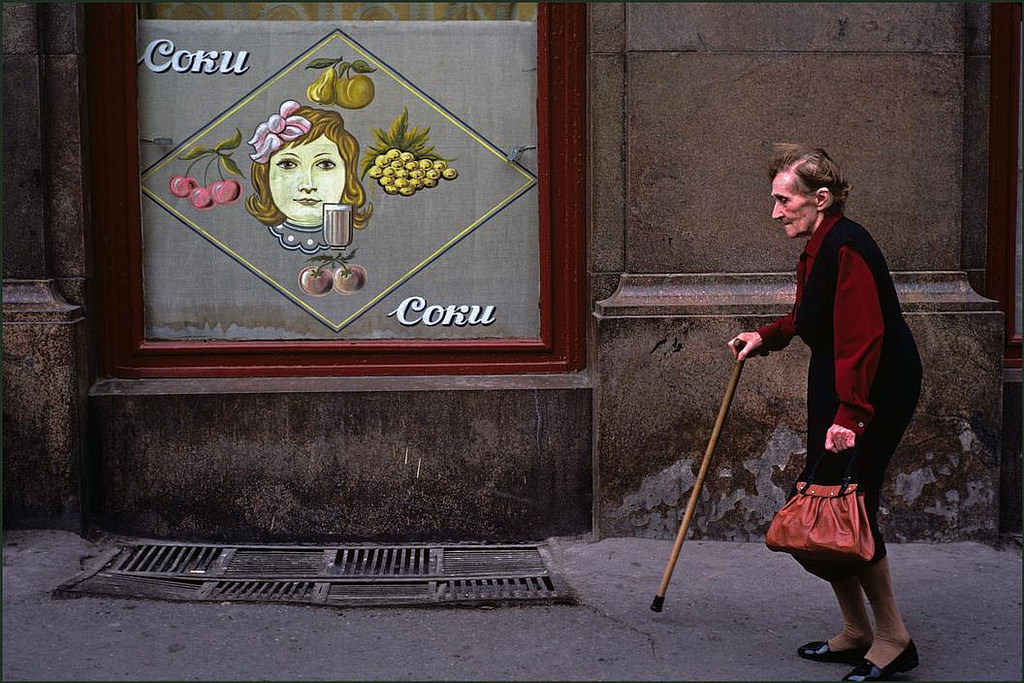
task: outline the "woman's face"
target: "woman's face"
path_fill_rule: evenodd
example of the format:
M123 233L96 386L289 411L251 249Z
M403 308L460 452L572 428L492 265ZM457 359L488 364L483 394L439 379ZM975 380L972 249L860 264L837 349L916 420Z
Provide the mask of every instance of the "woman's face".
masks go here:
M272 155L269 161L269 180L271 196L275 204L291 223L304 227L315 227L322 224L323 205L340 203L345 185L346 168L337 145L327 137L321 136L309 142L283 148Z
M815 193L807 193L803 191L796 175L788 170L777 174L772 182L772 195L774 202L772 218L781 222L786 235L790 238L809 237L814 231L823 219Z

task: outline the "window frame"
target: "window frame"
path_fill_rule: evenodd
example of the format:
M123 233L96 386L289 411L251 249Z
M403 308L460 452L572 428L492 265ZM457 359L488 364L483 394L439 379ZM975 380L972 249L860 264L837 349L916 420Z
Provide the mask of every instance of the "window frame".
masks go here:
M1016 311L1016 269L1021 267L1016 258L1017 190L1020 108L1021 4L991 4L989 147L989 176L986 272L986 296L998 301L1004 313L1005 331L1004 366L1010 368L1021 368L1022 336L1015 333Z
M580 370L585 364L585 137L586 9L584 4L538 4L538 174L540 293L540 338L487 340L165 341L145 340L142 259L135 5L98 3L85 6L91 194L99 366L101 376L124 378L268 376L312 376L491 374L570 372Z

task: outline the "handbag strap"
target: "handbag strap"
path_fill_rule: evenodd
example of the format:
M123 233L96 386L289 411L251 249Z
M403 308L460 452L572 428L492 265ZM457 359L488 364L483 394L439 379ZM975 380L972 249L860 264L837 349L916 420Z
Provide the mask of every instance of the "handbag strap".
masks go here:
M846 457L848 458L846 469L843 477L841 481L841 486L838 495L841 496L845 493L848 486L853 481L857 466L859 450L859 445L835 455L840 458L843 453L847 453ZM809 474L805 483L799 492L803 495L809 487L814 483L814 478L821 461L828 456L823 456L816 461L814 466Z

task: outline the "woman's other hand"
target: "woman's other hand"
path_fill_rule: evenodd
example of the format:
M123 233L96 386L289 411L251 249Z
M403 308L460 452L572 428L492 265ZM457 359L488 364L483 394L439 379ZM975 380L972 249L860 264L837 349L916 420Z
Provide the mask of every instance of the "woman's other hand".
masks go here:
M762 337L756 332L745 332L739 334L728 342L729 348L733 353L737 360L744 360L758 349L762 343ZM738 342L742 342L741 349L737 350Z
M856 436L854 432L837 424L833 424L826 433L825 442L825 449L834 453L837 453L854 447Z

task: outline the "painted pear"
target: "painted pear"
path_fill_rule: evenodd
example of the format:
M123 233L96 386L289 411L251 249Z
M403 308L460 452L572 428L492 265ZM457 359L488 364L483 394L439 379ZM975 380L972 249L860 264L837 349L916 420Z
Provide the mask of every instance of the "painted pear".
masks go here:
M326 68L318 79L307 87L306 94L308 99L316 104L328 105L333 103L335 96L335 82L337 79L337 72L332 68Z

